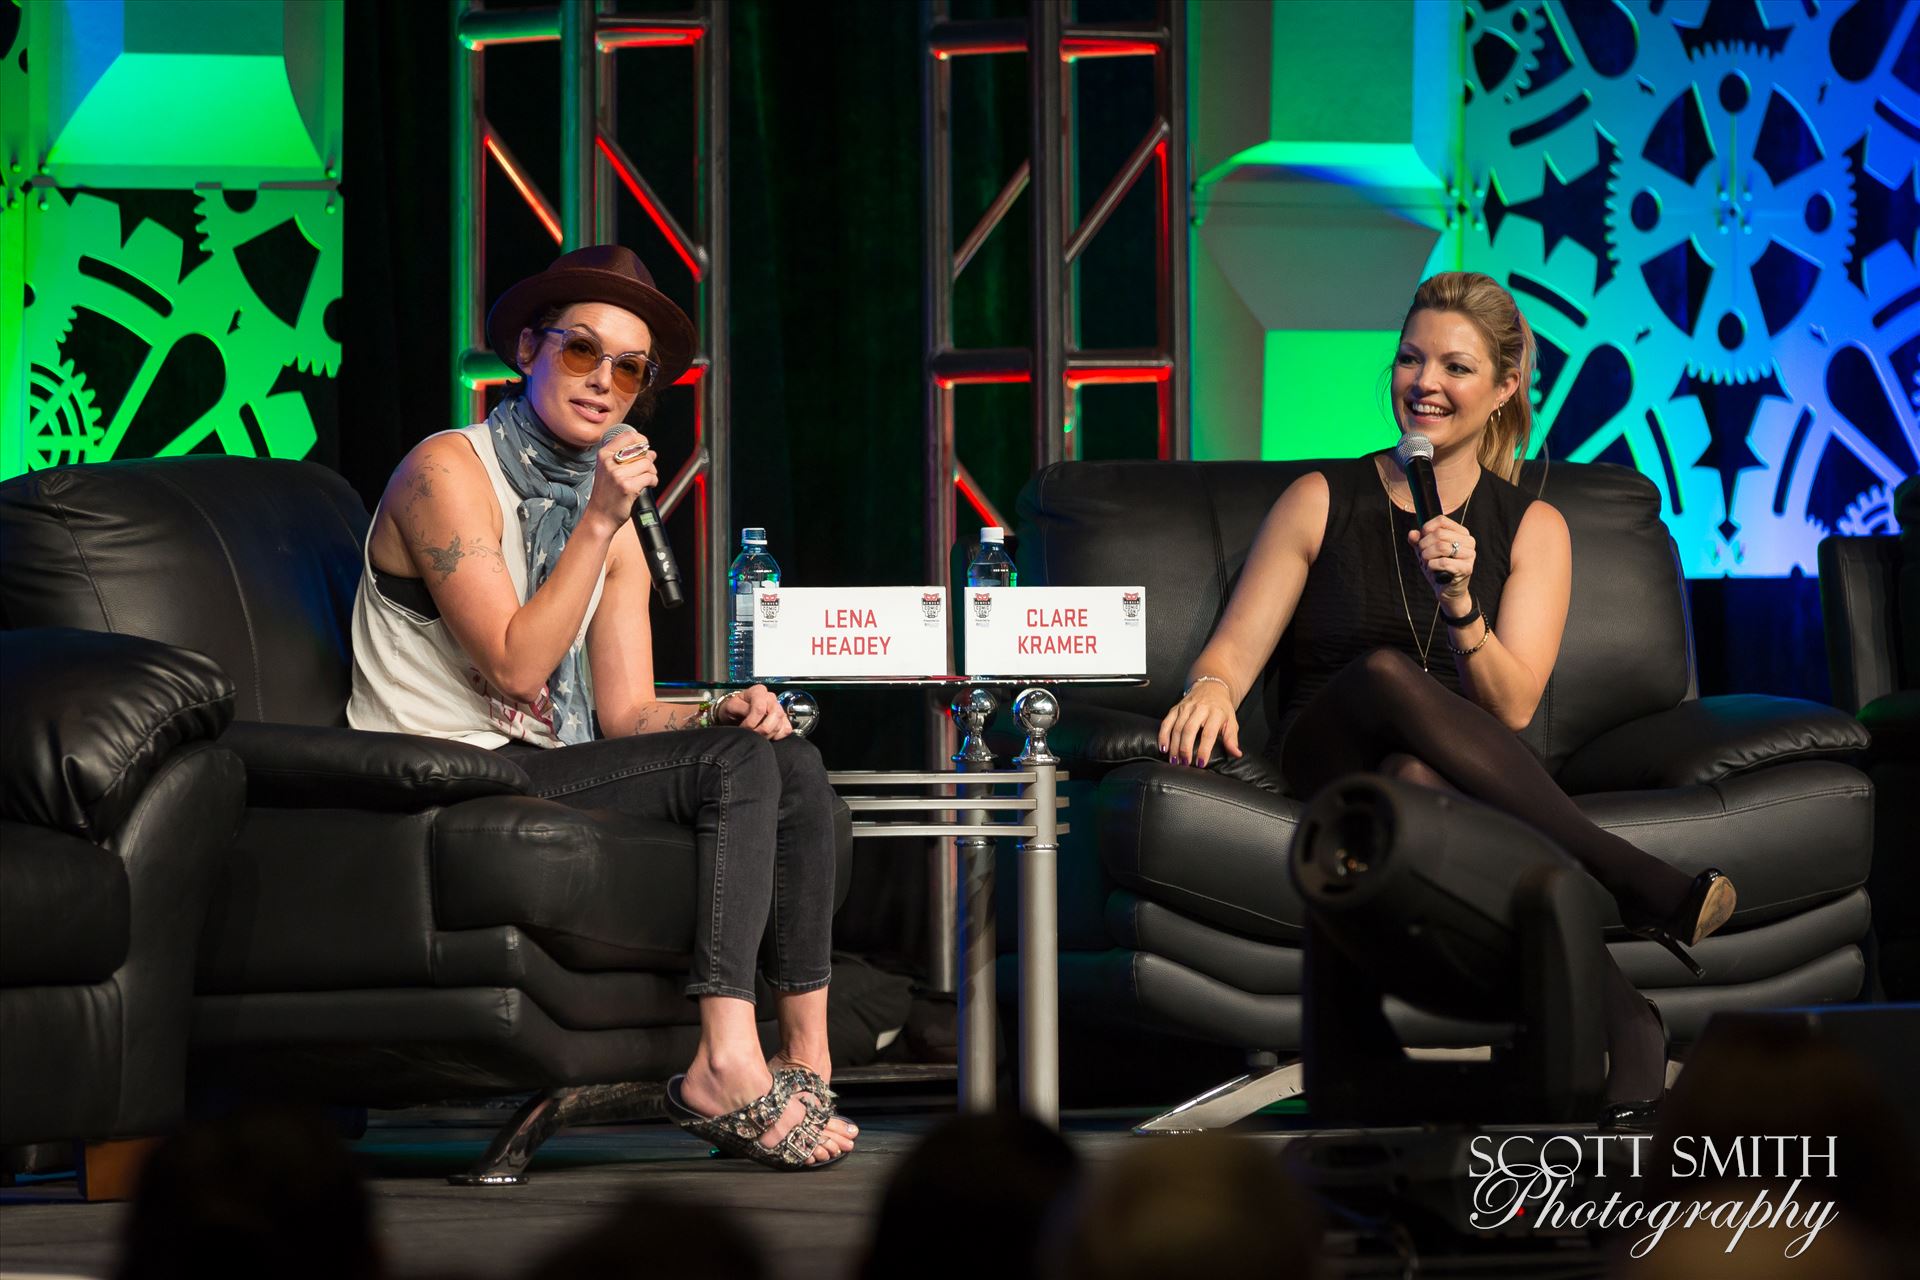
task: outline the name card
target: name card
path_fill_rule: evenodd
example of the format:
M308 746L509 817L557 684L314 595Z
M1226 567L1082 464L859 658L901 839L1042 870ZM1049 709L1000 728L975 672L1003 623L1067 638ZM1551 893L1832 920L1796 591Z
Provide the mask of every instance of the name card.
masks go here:
M1143 587L1067 587L961 588L964 623L965 675L976 676L1140 675L1145 673L1146 607Z
M948 672L947 596L940 587L888 587L802 588L759 587L755 603L753 671L756 678L821 678L837 676L928 676Z

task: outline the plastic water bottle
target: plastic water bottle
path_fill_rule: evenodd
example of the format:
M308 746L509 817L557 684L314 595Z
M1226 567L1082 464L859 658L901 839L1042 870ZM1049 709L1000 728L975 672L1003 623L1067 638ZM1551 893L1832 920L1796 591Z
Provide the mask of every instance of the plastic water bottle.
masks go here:
M733 614L730 631L728 659L729 678L733 683L747 684L753 681L753 658L755 591L759 586L779 586L779 566L766 550L765 528L749 527L742 530L742 548L729 568L729 584L733 601Z
M981 528L979 547L967 570L967 586L972 587L1012 587L1017 585L1017 572L1004 547L1004 529L996 525Z

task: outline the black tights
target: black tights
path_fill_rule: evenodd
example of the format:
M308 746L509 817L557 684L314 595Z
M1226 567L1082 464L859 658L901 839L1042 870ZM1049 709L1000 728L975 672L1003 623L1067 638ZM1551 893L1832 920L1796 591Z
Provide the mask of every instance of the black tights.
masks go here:
M1400 652L1379 648L1350 663L1306 707L1290 729L1282 753L1282 770L1292 790L1304 801L1337 778L1356 771L1388 772L1412 782L1456 790L1531 824L1581 863L1629 914L1664 918L1676 909L1690 886L1690 876L1593 824L1566 795L1524 743L1485 709L1445 688ZM1605 1009L1612 1060L1607 1093L1615 1101L1656 1097L1664 1081L1664 1043L1646 1002L1609 958L1605 968Z

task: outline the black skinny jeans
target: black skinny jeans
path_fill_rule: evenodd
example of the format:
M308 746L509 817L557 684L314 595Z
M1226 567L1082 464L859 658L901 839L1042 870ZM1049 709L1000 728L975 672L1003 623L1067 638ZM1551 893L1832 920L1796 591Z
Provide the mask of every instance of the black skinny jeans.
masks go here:
M755 964L764 954L769 985L786 994L815 990L829 983L835 865L834 800L817 747L794 735L774 742L741 727L721 727L630 736L546 749L515 743L500 748L528 773L538 796L583 809L605 809L694 828L698 879L690 996L731 996L753 1001Z

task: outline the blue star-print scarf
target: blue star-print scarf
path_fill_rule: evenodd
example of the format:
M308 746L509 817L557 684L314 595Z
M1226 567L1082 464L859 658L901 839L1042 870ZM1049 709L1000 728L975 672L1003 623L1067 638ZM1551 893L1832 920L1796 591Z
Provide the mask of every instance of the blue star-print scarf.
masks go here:
M546 581L589 498L598 449L573 450L552 436L521 395L504 399L486 418L501 471L520 500L517 509L523 532L529 598ZM589 702L582 678L582 654L577 646L570 647L548 681L555 734L566 744L590 741L592 734Z

